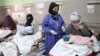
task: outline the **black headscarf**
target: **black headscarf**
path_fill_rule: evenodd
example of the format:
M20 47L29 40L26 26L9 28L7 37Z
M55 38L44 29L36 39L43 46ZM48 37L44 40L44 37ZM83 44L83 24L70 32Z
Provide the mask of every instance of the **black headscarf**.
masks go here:
M32 20L33 22L33 18L32 14L28 14L26 17L27 20L25 26L31 26ZM29 16L30 18L31 19L28 18Z
M59 9L59 5L54 2L52 2L49 7L49 13L53 15L54 15L58 14L59 13L52 10L52 9L57 6Z

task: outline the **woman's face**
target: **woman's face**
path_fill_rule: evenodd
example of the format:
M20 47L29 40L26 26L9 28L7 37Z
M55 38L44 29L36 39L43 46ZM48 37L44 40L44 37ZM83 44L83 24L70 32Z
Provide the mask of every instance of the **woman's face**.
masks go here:
M58 14L59 9L56 5L52 10L55 14Z
M78 23L80 22L76 21L72 20L74 21L71 21L71 22L73 26L77 24Z
M53 11L58 11L59 9L56 5L53 9Z
M76 30L79 23L78 21L73 21L75 20L71 21L71 23Z

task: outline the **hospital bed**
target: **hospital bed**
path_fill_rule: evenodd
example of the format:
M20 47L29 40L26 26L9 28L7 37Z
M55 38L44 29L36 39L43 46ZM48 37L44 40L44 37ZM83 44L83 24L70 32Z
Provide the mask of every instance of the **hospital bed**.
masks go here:
M0 50L3 54L5 56L25 56L29 55L34 56L38 56L42 55L42 54L45 50L44 51L45 46L44 48L44 43L43 42L39 43L39 48L34 50L33 51L32 47L37 39L40 39L42 35L41 36L41 31L39 31L36 33L32 35L22 36L23 35L19 34L19 31L18 31L11 41L7 41L0 43L1 47L1 50Z
M94 36L90 37L93 39L93 44L94 44L92 49L91 49L84 45L85 46L73 44L68 44L66 45L63 40L64 39L60 39L50 51L48 55L49 56L73 56L77 55L82 56L90 56L94 54L91 53L95 52L99 52L100 50L100 42L97 41ZM96 56L96 53L95 55Z

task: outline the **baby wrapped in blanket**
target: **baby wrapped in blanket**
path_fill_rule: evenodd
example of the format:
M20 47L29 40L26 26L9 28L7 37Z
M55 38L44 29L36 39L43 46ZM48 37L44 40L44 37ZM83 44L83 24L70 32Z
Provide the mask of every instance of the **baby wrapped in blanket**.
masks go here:
M71 35L66 35L63 37L63 41L64 40L66 44L75 44L84 45L88 45L86 46L90 47L94 44L92 44L92 39L89 37L85 37L77 35L73 35L69 34Z

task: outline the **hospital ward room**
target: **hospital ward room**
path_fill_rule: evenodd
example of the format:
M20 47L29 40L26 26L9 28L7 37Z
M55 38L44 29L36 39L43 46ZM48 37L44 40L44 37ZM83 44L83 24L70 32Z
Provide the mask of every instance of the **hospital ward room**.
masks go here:
M0 0L0 56L100 56L100 0Z

